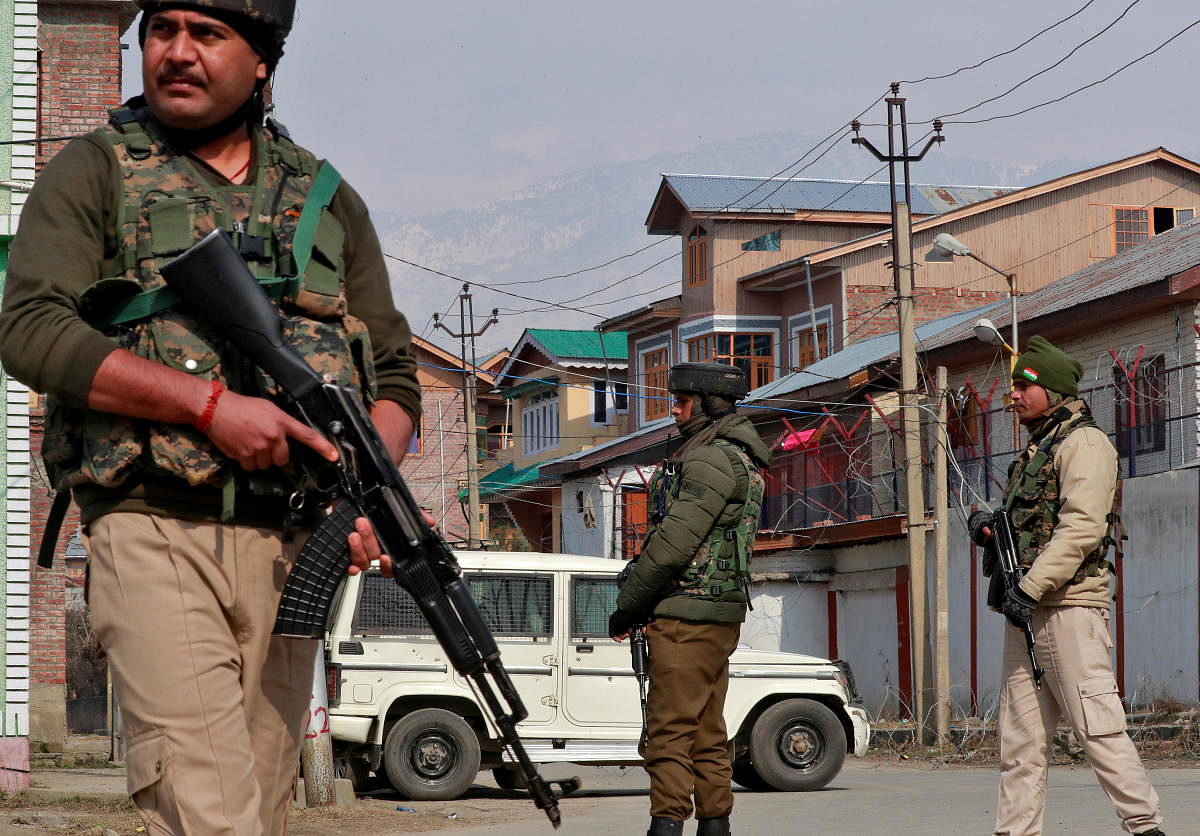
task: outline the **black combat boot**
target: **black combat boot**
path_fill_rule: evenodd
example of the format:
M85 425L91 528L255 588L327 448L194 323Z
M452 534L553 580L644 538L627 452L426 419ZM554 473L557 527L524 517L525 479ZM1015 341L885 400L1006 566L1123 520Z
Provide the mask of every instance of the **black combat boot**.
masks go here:
M704 818L697 818L698 823L697 836L730 836L731 833L729 816L724 817Z
M1165 833L1160 828L1156 828L1149 831L1144 831L1139 834L1135 834L1135 836L1165 836Z
M647 832L647 836L682 836L683 828L683 822L666 817L658 816L652 816L650 827Z

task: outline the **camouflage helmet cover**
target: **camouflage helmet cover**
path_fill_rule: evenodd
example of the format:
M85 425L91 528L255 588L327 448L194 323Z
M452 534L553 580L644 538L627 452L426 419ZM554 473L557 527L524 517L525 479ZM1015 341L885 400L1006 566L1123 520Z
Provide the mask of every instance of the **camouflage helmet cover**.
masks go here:
M715 395L731 401L737 401L745 397L749 390L749 376L747 370L727 364L712 362L688 362L676 364L670 368L668 376L668 390L673 393L699 393L703 395Z
M295 9L295 0L135 0L137 6L148 15L165 8L180 8L193 7L201 11L210 10L223 19L242 18L252 31L240 28L239 31L264 58L274 67L283 53L283 44L292 27ZM256 35L260 32L269 33L268 43ZM145 24L143 19L141 35L144 39Z

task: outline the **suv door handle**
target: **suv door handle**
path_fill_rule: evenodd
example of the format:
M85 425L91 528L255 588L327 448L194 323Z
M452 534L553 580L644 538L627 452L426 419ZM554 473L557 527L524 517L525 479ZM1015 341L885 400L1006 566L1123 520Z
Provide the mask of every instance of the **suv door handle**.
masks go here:
M581 644L575 646L575 650L580 653L592 653L594 650L594 646L589 644Z

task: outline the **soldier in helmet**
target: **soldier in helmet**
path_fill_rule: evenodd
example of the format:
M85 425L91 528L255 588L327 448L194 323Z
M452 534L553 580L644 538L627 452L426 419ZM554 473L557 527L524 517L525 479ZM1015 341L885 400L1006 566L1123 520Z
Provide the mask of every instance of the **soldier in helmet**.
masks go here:
M677 836L694 808L700 836L723 836L730 833L731 769L723 710L728 683L728 657L736 647L748 605L749 561L757 531L764 484L761 471L769 465L770 453L749 420L736 414L736 402L748 392L748 375L744 369L720 363L681 363L670 368L668 387L675 400L671 412L685 441L657 473L650 491L656 510L638 560L628 570L609 624L609 634L620 642L638 625L644 624L650 650L652 683L647 702L648 743L643 758L651 779L651 823L648 836Z
M108 124L70 143L45 167L23 210L21 229L12 247L0 321L0 359L11 374L47 396L43 458L58 493L79 504L89 558L89 600L93 625L109 660L125 733L128 789L150 833L277 834L284 830L313 676L316 642L271 636L280 591L300 544L324 511L291 454L305 445L330 461L338 455L330 443L275 405L276 388L206 326L163 294L159 267L219 226L225 229L278 304L288 340L323 374L360 390L390 450L398 460L406 450L420 406L408 324L394 306L380 247L362 199L335 172L262 115L263 90L279 59L293 19L295 0L139 0L144 93L111 112Z

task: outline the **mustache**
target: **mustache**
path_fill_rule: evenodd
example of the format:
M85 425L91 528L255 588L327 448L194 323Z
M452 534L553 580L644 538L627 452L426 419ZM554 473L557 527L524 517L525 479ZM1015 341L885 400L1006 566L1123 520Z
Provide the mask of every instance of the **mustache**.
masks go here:
M204 82L200 77L193 73L183 72L175 70L160 73L157 77L157 81L161 84L169 84L182 82L202 86Z

